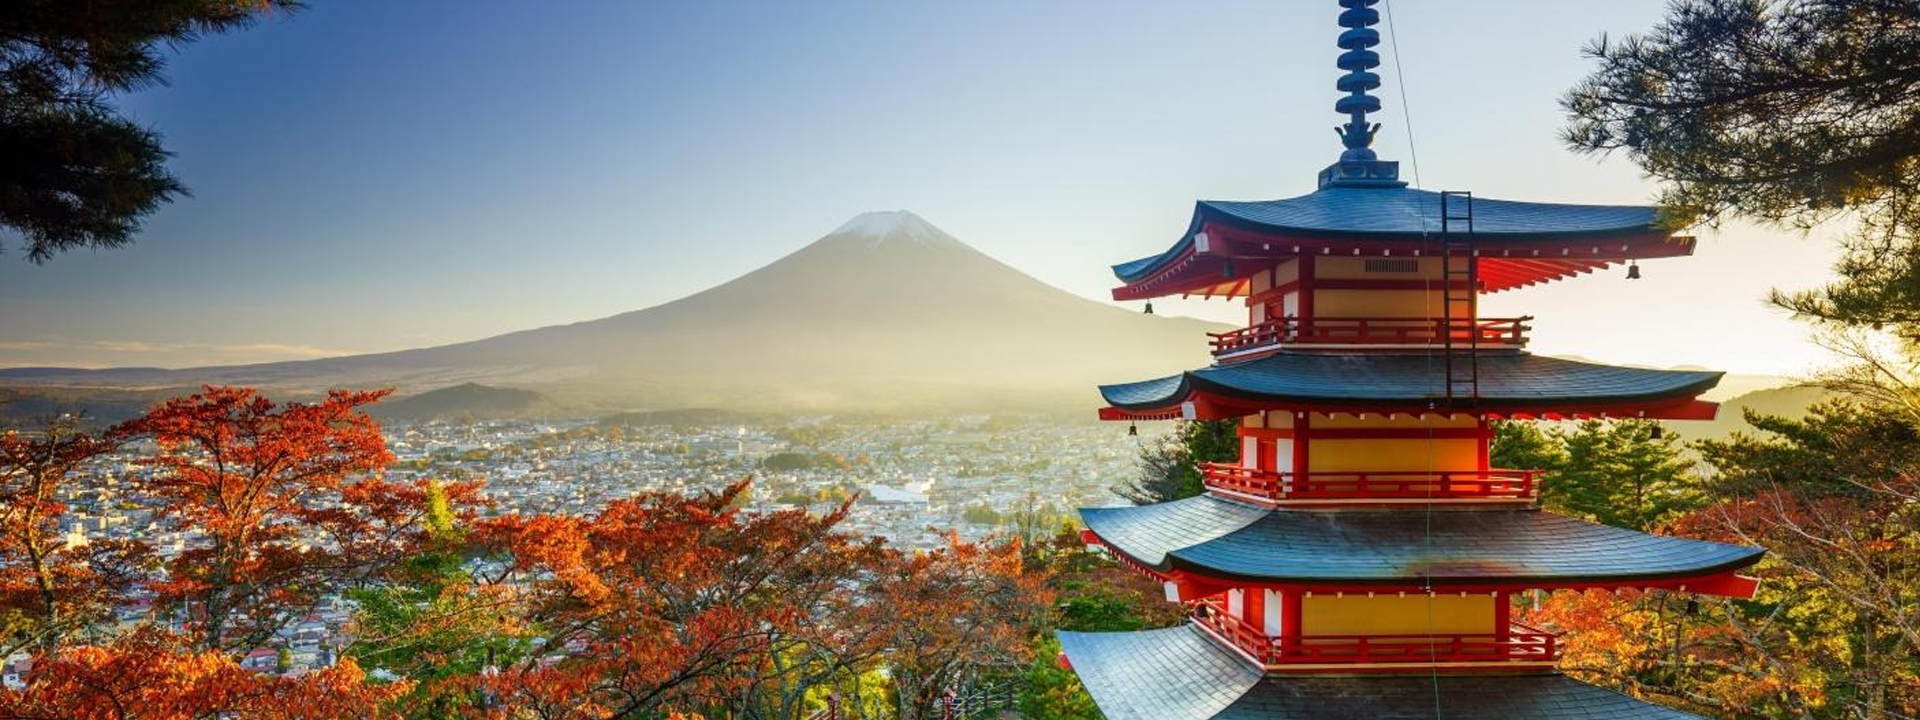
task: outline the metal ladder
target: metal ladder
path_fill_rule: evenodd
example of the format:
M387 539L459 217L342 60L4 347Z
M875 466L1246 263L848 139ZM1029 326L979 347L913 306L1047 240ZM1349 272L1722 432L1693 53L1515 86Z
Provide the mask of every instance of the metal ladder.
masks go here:
M1442 257L1443 314L1442 336L1446 402L1451 407L1472 407L1480 398L1477 360L1480 335L1477 328L1478 265L1474 239L1474 205L1471 191L1444 191L1440 194ZM1466 330L1464 337L1458 337L1457 329Z

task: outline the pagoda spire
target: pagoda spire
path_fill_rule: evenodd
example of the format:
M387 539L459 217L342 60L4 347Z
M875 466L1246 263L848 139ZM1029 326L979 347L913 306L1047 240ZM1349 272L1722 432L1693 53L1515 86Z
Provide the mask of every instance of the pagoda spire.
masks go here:
M1379 54L1371 49L1380 43L1379 32L1372 27L1379 22L1379 12L1372 7L1379 0L1339 0L1342 10L1338 22L1345 30L1338 35L1337 46L1344 51L1337 58L1337 67L1347 72L1336 81L1336 88L1348 94L1336 100L1335 111L1348 116L1348 122L1335 128L1345 149L1336 163L1323 170L1320 177L1320 186L1367 187L1402 187L1406 184L1399 180L1397 162L1379 160L1370 146L1381 125L1368 121L1367 114L1381 110L1380 100L1369 93L1381 86L1380 76L1371 70L1380 64Z

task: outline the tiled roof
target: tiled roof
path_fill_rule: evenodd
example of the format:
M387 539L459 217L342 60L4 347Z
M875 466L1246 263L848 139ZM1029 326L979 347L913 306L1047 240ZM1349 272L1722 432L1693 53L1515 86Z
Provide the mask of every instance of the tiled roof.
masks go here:
M1137 280L1184 253L1192 243L1192 235L1210 220L1252 230L1289 235L1330 235L1354 240L1415 238L1440 231L1440 193L1404 187L1327 187L1304 196L1268 201L1198 201L1188 232L1166 252L1113 266L1114 273L1125 282ZM1654 207L1542 203L1474 198L1474 234L1491 239L1514 240L1551 240L1657 231L1657 215Z
M1385 720L1701 720L1700 716L1652 704L1555 674L1347 676L1260 676L1252 667L1188 626L1126 633L1059 633L1062 645L1077 674L1108 720L1347 720L1358 718Z
M1135 632L1084 633L1059 632L1060 643L1075 671L1108 720L1204 720L1217 716L1261 682L1261 672L1187 625L1173 628Z
M1147 506L1081 509L1086 527L1125 555L1161 570L1186 570L1210 577L1276 582L1382 584L1430 582L1436 585L1513 581L1562 582L1649 579L1706 575L1744 567L1759 560L1762 549L1650 534L1591 523L1531 509L1452 509L1436 511L1363 509L1317 510L1256 508L1209 495Z
M1109 404L1123 408L1157 408L1177 404L1195 389L1262 401L1322 404L1401 402L1421 402L1445 398L1443 362L1438 354L1319 354L1282 352L1254 360L1214 366L1154 380L1101 386L1100 390ZM1715 386L1722 372L1657 370L1587 363L1522 353L1484 354L1478 358L1480 405L1491 407L1547 406L1570 402L1583 403L1628 402L1692 397Z

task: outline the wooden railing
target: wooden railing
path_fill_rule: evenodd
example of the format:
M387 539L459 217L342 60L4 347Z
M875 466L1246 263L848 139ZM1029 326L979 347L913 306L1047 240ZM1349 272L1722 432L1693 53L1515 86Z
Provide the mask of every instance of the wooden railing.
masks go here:
M1538 486L1539 470L1514 470L1338 472L1288 473L1250 469L1237 464L1202 463L1203 482L1209 489L1233 495L1274 502L1290 500L1379 499L1396 500L1419 499L1496 499L1529 500L1534 499Z
M1266 636L1257 626L1228 614L1224 603L1214 597L1194 603L1192 618L1197 623L1266 666L1330 663L1372 664L1381 663L1544 662L1558 660L1560 651L1555 634L1513 622L1506 633L1453 634L1335 635L1298 635Z
M1450 336L1456 343L1471 342L1489 348L1518 348L1525 344L1531 315L1515 318L1460 319L1389 317L1318 318L1277 318L1249 327L1222 333L1209 333L1213 354L1217 356L1281 344L1378 345L1429 345L1442 343Z

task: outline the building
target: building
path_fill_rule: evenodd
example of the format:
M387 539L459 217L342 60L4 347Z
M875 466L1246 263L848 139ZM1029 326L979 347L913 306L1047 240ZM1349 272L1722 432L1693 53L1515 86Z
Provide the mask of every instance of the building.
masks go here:
M1632 278L1639 260L1690 255L1693 242L1661 228L1653 208L1512 202L1409 188L1395 163L1376 158L1367 114L1379 110L1374 0L1341 0L1339 54L1343 152L1306 196L1266 202L1199 202L1185 233L1163 254L1118 265L1116 299L1144 299L1175 294L1244 299L1250 312L1248 327L1213 337L1214 365L1174 376L1102 387L1107 420L1239 419L1240 462L1205 467L1207 495L1149 506L1083 509L1086 541L1163 584L1167 598L1191 607L1185 627L1127 633L1061 633L1063 656L1110 720L1201 720L1209 718L1694 718L1558 675L1556 635L1515 623L1510 612L1522 593L1538 589L1653 588L1750 598L1756 582L1736 573L1759 560L1760 549L1640 533L1539 511L1535 471L1489 467L1489 420L1602 417L1710 419L1716 407L1697 399L1721 374L1638 369L1539 357L1525 351L1530 318L1479 318L1478 296L1626 264Z

